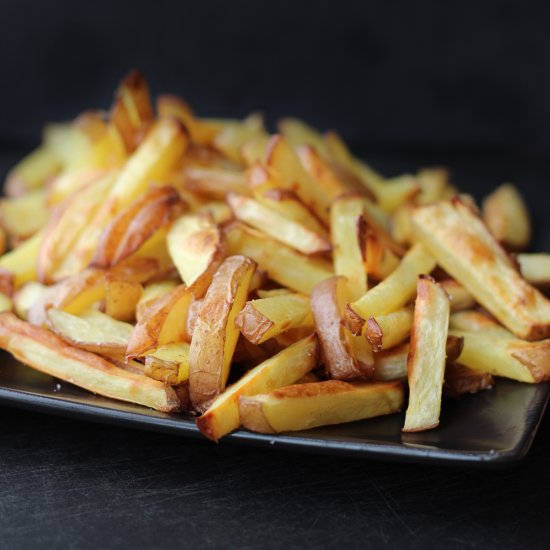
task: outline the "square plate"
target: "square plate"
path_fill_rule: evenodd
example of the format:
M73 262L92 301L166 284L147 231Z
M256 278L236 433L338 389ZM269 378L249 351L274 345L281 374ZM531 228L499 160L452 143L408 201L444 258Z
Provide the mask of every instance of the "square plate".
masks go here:
M277 435L261 435L240 430L222 439L245 444L328 454L334 454L406 462L488 467L510 466L522 459L529 450L543 415L550 393L550 382L533 386L499 378L493 389L466 396L458 401L447 401L442 408L441 423L437 429L425 432L406 434L401 433L405 414L397 414L351 423ZM101 397L31 369L22 365L3 351L0 355L0 404L63 416L191 437L202 437L191 416L162 413L139 406Z

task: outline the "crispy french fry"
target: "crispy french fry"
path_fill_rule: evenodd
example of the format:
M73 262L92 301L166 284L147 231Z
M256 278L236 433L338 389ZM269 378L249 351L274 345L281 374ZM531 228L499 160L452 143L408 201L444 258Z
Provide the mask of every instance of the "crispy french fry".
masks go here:
M370 317L367 322L364 333L372 348L376 352L391 348L401 343L409 337L413 321L413 309L409 307L404 307L385 315L381 315L377 317Z
M527 207L517 188L511 184L503 184L483 200L483 219L486 225L495 238L507 248L513 250L522 250L528 247L531 239L531 224Z
M362 223L361 218L358 228L358 235L367 275L371 275L376 280L380 281L384 279L394 271L398 267L400 260L398 256L389 248L384 243L377 233L376 233L368 227L368 223Z
M167 244L170 255L182 279L196 297L202 297L211 283L213 275L221 264L225 255L225 246L223 234L208 216L194 215L184 215L173 224L167 236Z
M474 296L477 301L518 337L534 340L550 336L550 302L538 291L523 279L508 256L500 247L476 214L459 200L451 202L441 202L419 208L413 213L413 224L418 237L443 268L466 288Z
M241 254L255 260L261 269L265 270L270 278L282 285L299 292L306 294L310 294L314 286L320 281L333 275L330 264L324 260L305 256L282 244L273 239L267 238L262 234L237 222L227 227L225 231L228 254Z
M320 339L326 370L331 378L342 380L372 377L374 370L374 363L372 357L367 358L368 362L363 362L353 355L352 336L342 323L343 308L346 300L346 280L342 277L335 276L320 282L313 290L311 297L311 306L316 328Z
M257 345L286 331L297 328L314 329L314 325L309 298L299 294L283 294L249 301L236 317L235 324L240 330L244 337L252 343Z
M203 413L224 389L229 374L232 358L240 331L235 325L235 318L246 302L249 286L255 267L255 262L243 256L231 256L224 261L216 273L204 299L193 334L189 357L189 372L190 396L194 407Z
M299 384L275 390L271 393L252 396L240 396L239 401L239 414L243 426L249 430L261 433L274 433L307 429L319 426L349 422L398 412L403 405L403 389L400 382L378 383L351 383L333 380L323 382Z
M248 186L244 175L242 172L225 168L208 168L197 166L187 166L185 169L185 185L187 189L207 196L219 200L223 200L228 192L233 192L245 194L248 193Z
M321 235L312 231L291 219L285 217L279 213L270 209L254 199L233 193L228 193L227 198L228 203L231 208L236 219L246 223L275 239L305 254L313 254L331 251L331 244Z
M366 319L380 315L384 315L400 308L407 304L415 295L418 274L429 274L435 266L435 261L431 254L421 245L417 244L406 254L397 268L385 279L379 284L371 289L358 300L350 304L346 308L345 316L347 325L354 334L360 334Z
M12 313L1 313L0 318L0 347L7 350L23 363L45 373L107 397L136 403L165 412L173 412L180 409L180 402L175 393L170 387L164 384L119 368L94 354L71 346L62 339L49 331L17 319Z
M454 312L473 308L476 304L475 299L466 288L456 281L452 279L446 279L439 282L440 285L445 291L449 297L450 301L451 311Z
M300 146L306 145L315 148L316 151L324 157L328 157L328 151L324 142L322 135L316 130L302 121L298 119L290 117L286 117L278 121L277 125L280 132L295 150Z
M364 264L358 228L363 210L363 199L357 195L344 195L334 201L330 209L331 229L331 238L333 245L333 255L334 271L336 275L340 275L346 278L346 293L348 302L357 300L367 292L367 275Z
M4 199L0 201L0 222L3 228L12 236L18 238L25 239L31 236L44 227L48 221L50 215L46 205L46 192L42 188L25 194L18 197Z
M239 409L239 396L249 396L270 391L293 384L318 365L319 353L319 344L316 336L312 335L288 347L276 355L263 362L250 371L218 397L204 414L197 419L197 424L202 433L210 439L216 441L228 433L238 428L240 424Z
M532 253L530 254L524 253L522 254L518 254L517 259L519 263L522 276L531 284L535 286L546 288L550 286L550 254L544 253Z
M223 153L227 158L240 165L244 160L241 153L243 146L250 140L257 136L262 136L266 134L264 127L262 115L252 114L242 121L232 124L227 124L216 136L213 141L214 147Z
M164 345L145 356L145 374L150 377L157 380L163 381L171 385L178 385L187 381L189 377L189 355L190 345L186 342L178 342Z
M50 328L63 339L76 347L102 355L124 355L133 329L132 325L118 321L101 312L92 310L86 311L77 316L58 309L48 309L47 314Z
M422 431L435 428L439 423L442 389L444 377L446 356L446 346L450 309L449 299L443 289L429 276L420 276L418 282L417 296L415 304L414 317L408 361L409 401L403 431L408 432Z
M485 389L490 389L494 384L494 380L491 374L477 371L461 365L452 363L448 363L445 370L445 379L443 389L444 396L458 397L464 394L472 394Z

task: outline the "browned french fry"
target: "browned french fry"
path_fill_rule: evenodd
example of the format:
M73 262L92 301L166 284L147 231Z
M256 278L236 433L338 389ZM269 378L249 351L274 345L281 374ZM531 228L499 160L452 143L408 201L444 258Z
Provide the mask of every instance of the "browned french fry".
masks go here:
M376 233L369 228L367 223L361 223L361 219L358 228L358 234L366 272L376 280L380 281L384 279L394 271L399 264L400 259L391 249L387 247L377 233Z
M191 401L196 410L204 412L218 395L224 390L229 373L233 355L240 331L235 325L235 318L246 302L249 286L256 264L248 258L241 256L231 256L223 262L214 277L204 299L192 337L189 359L189 377Z
M418 208L413 215L413 224L418 237L442 267L468 290L477 301L518 337L534 340L550 336L550 302L538 291L524 280L516 269L514 264L488 231L479 217L458 199L451 202L446 201Z
M403 390L401 382L377 383L352 383L334 380L313 383L299 384L275 390L271 393L253 396L240 396L239 401L239 413L242 424L247 429L261 433L274 433L307 429L319 426L349 422L398 412L403 405Z
M408 361L409 401L403 431L407 432L428 430L436 427L439 423L442 389L444 376L446 356L446 346L450 309L448 297L442 288L429 276L420 276L418 280L417 298L415 304L414 317Z
M495 238L507 248L513 250L522 250L528 247L531 239L531 224L527 207L517 188L511 184L503 184L483 200L483 220Z
M401 343L409 337L413 321L413 309L409 307L404 307L388 314L369 318L364 331L366 337L375 352L391 348Z
M71 346L59 337L49 331L17 319L12 313L1 313L0 318L0 346L14 355L19 361L47 374L66 381L103 396L136 403L165 412L174 412L180 409L180 402L173 390L167 385L119 368L97 355Z
M458 397L464 394L472 394L485 389L490 389L494 384L494 380L491 374L480 372L458 364L452 363L448 363L445 370L445 379L443 387L443 391L444 395L452 397Z
M374 364L372 358L366 364L353 356L350 340L352 336L346 329L342 322L343 307L345 303L345 277L332 277L319 283L313 290L311 297L311 306L324 357L325 367L330 377L335 379L346 380L372 377L374 370Z

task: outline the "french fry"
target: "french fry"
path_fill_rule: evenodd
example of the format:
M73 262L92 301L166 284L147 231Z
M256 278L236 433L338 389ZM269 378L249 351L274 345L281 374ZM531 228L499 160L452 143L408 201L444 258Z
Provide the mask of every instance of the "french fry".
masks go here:
M376 280L380 281L384 279L394 271L398 267L400 260L392 250L386 246L378 234L369 228L363 217L358 226L358 236L361 248L366 272Z
M529 342L509 337L505 334L488 331L478 332L470 332L451 329L449 333L464 338L464 348L457 362L474 370L517 380L522 382L535 383L550 379L550 340L543 340L536 342Z
M105 284L105 313L112 318L119 321L132 322L135 318L137 305L143 293L143 286L138 282L122 280L115 277L106 277Z
M308 429L320 426L350 422L398 412L403 404L403 389L400 382L378 383L352 383L334 380L320 382L294 385L276 390L271 393L252 396L240 396L239 401L239 414L243 426L249 430L261 433L275 433Z
M233 214L231 209L227 203L220 201L209 201L204 204L200 206L196 209L197 214L210 216L212 220L216 224L223 224L232 220L233 218Z
M384 280L346 308L345 316L347 325L354 334L360 334L366 319L387 314L400 308L407 304L415 295L418 275L423 274L429 274L435 266L435 261L431 254L422 245L417 244L406 254L397 268Z
M257 345L286 331L298 328L304 328L313 331L314 325L309 298L299 294L284 294L246 302L244 307L238 314L235 320L235 324L247 340Z
M149 307L154 303L156 299L168 293L178 285L177 281L173 280L166 280L150 283L149 285L145 286L142 294L136 306L136 318L138 322L145 320Z
M241 149L241 156L246 166L250 167L258 162L265 162L268 145L269 145L270 137L268 133L262 133L254 136L245 142Z
M185 169L185 187L190 190L218 200L223 200L228 192L233 192L245 194L248 193L248 186L244 175L242 172L225 168L208 168L196 166L187 166Z
M439 423L442 389L444 378L446 355L446 346L450 309L449 299L443 289L429 276L420 276L418 280L417 298L415 303L414 316L409 354L407 362L409 387L409 404L407 409L403 431L408 432L422 431L435 428Z
M515 250L523 250L528 247L531 239L531 224L527 207L517 188L511 184L503 184L483 200L483 220L494 237L508 249Z
M69 345L61 338L47 330L19 320L11 313L1 313L0 318L0 347L10 352L20 361L35 369L93 392L107 397L140 404L164 412L174 412L180 409L180 402L175 393L170 387L164 384L119 368L96 355Z
M167 236L167 244L170 255L182 279L196 297L202 297L211 283L213 275L221 264L225 255L225 246L223 234L208 216L192 215L184 215L173 224Z
M211 440L217 441L225 435L238 428L240 424L239 409L239 398L267 392L293 384L318 365L319 353L319 344L316 336L312 335L288 347L276 355L263 362L250 371L237 382L228 388L216 399L205 413L197 419L197 425L202 433Z
M449 187L449 171L441 166L419 170L417 176L417 180L421 190L415 198L416 204L421 205L428 204L447 197L444 196Z
M25 241L21 245L0 257L0 268L9 272L14 277L13 281L15 288L19 288L25 283L37 279L37 267L39 251L44 237L44 231L41 230Z
M443 392L445 396L456 397L466 394L472 394L485 389L490 389L494 384L494 380L491 374L473 370L458 364L448 363L445 370L445 379L443 387Z
M331 238L333 245L333 255L334 271L336 275L340 275L346 278L346 293L348 302L357 300L367 292L367 274L365 270L358 229L363 210L363 202L361 197L357 195L344 195L334 201L330 210L331 232Z
M550 254L542 253L533 253L529 254L523 253L517 255L517 260L519 263L522 276L531 284L538 287L546 288L550 286Z
M223 153L229 159L238 164L243 163L242 148L247 142L257 136L262 136L266 133L264 127L262 115L252 114L242 121L232 124L227 124L216 136L213 141L214 147Z
M273 238L305 254L315 254L330 251L331 247L330 242L317 233L313 232L304 226L272 210L251 198L233 193L228 193L227 198L228 203L232 210L235 218L263 232Z
M224 389L229 374L232 358L240 331L235 325L235 318L246 302L249 286L256 264L248 258L241 256L231 256L223 262L214 277L204 299L193 334L189 357L189 373L190 395L194 408L203 413Z
M0 292L0 313L10 311L12 311L14 307L13 301L11 297L2 292Z
M413 224L418 237L443 268L469 291L479 303L498 319L501 323L518 337L530 340L542 339L550 335L550 302L538 291L524 280L515 268L513 263L485 227L481 219L459 200L451 202L441 202L419 208L413 213Z
M236 221L225 229L227 245L227 253L231 255L241 254L254 260L260 268L267 272L269 277L280 284L303 294L310 294L314 286L319 282L333 275L332 268L326 260L305 256L282 244Z
M449 297L450 301L451 311L454 312L473 308L476 304L474 297L458 282L452 279L446 279L438 282L442 288L443 288Z
M150 377L157 380L163 381L171 385L178 385L188 381L189 375L189 355L190 345L186 342L178 342L164 345L145 356L145 374Z
M493 319L481 312L473 310L467 310L465 311L461 311L451 314L449 324L450 328L462 331L482 332L495 334L502 337L514 338L513 334L500 325Z
M34 305L42 298L47 288L47 287L38 282L30 281L23 285L14 295L13 299L14 303L14 309L17 316L23 320L29 320L28 318L29 312Z
M328 157L329 154L321 134L316 130L299 119L286 117L278 121L278 130L295 150L301 146L305 145L314 148L318 153L324 157Z
M285 288L276 288L267 290L263 289L259 289L257 292L259 298L261 299L292 294L294 293L290 290Z
M189 307L193 297L192 293L183 285L179 285L171 290L146 303L143 307L129 340L126 354L128 358L135 358L146 354L152 350L166 344L183 341L185 336L186 318Z
M86 311L77 316L58 309L48 309L47 314L50 328L59 336L76 347L102 355L124 355L133 329L132 325L118 321L101 312L92 310Z
M413 309L409 307L404 307L385 315L381 315L377 317L370 317L367 322L364 333L374 352L389 349L401 343L409 337L413 321Z
M44 227L48 221L50 215L46 205L46 192L42 188L25 194L18 197L4 199L0 201L0 222L3 228L13 237L25 239L31 236Z
M311 306L316 328L320 339L326 370L331 378L342 380L372 377L374 370L374 363L372 357L368 357L366 363L354 356L351 340L352 336L342 323L343 308L346 300L346 281L344 277L335 276L320 282L313 290L311 297Z

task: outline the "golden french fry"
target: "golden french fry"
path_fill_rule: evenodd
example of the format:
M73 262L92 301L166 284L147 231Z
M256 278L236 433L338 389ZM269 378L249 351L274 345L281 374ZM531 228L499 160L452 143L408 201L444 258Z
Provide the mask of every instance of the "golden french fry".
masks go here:
M531 224L527 207L517 188L511 184L503 184L483 200L483 219L489 230L498 241L511 250L522 250L528 247L531 239Z
M420 276L418 280L417 298L415 303L414 316L408 360L409 401L403 431L408 432L422 431L435 428L439 423L446 356L446 347L450 310L450 306L448 297L442 288L429 276Z
M502 337L514 338L513 334L500 325L493 319L480 311L470 310L456 312L451 314L449 324L450 328L462 331L471 331L476 332L478 331L486 333L490 332L498 335Z
M309 298L299 294L283 294L260 299L247 302L243 309L239 312L235 320L235 324L240 330L244 337L252 343L257 345L265 341L291 329L304 328L313 331L314 325Z
M157 299L173 290L179 284L174 280L165 280L163 281L154 282L145 286L142 294L136 306L136 318L138 322L145 321L150 306L152 306Z
M249 430L261 433L274 433L307 429L319 426L350 422L398 412L403 404L403 389L400 382L378 383L352 383L335 380L320 382L299 384L275 390L271 393L252 396L240 396L239 401L239 414L243 426Z
M305 256L275 240L267 237L261 233L238 222L234 222L225 229L228 254L241 254L254 260L260 268L267 272L269 277L280 284L303 294L310 294L314 286L319 282L333 275L332 268L326 260Z
M409 307L404 307L385 315L381 315L377 317L370 317L367 322L364 333L372 348L376 352L391 348L401 343L409 337L413 321L413 309Z
M364 218L361 218L358 227L358 236L364 261L365 269L368 275L372 275L374 279L380 281L384 279L394 271L399 265L400 259L389 247L385 245L383 240L375 231L371 230L367 222L363 223Z
M139 404L165 412L175 412L181 408L180 402L175 393L170 387L164 384L119 368L93 353L76 348L68 344L61 338L47 330L19 320L11 313L1 313L0 318L0 347L10 352L21 362L47 374L66 381L103 396Z
M249 396L262 393L293 384L318 365L319 353L319 347L316 335L311 335L286 348L276 355L266 360L251 370L237 382L225 390L212 404L204 414L197 419L197 424L202 433L210 439L216 441L228 433L238 428L240 424L239 409L239 397L244 396Z
M413 215L413 224L419 239L447 272L470 292L477 301L518 337L534 340L550 336L550 302L544 296L521 277L508 255L503 251L477 215L458 199L451 202L446 201L418 208Z
M178 385L187 381L189 376L189 355L190 345L186 342L177 342L164 345L152 352L145 355L145 374L150 377L157 380L163 381L171 385Z
M5 292L0 292L0 313L9 311L13 311L14 305L12 298L4 293Z
M203 413L218 395L224 390L229 373L232 359L240 331L235 325L235 318L246 302L250 283L255 267L255 262L243 256L231 256L224 261L214 276L203 302L193 334L189 357L189 373L190 395L194 408Z
M523 253L517 255L517 260L519 263L522 276L532 285L545 288L550 286L550 254L544 253Z
M426 168L418 171L417 178L421 190L415 198L416 204L421 205L427 204L446 198L445 195L449 188L449 181L450 175L447 169L440 167L436 167L432 168Z
M324 157L328 157L328 152L322 136L319 132L299 119L286 117L278 121L277 125L280 132L294 149L304 145L312 147L320 154Z
M44 227L48 221L50 214L46 205L46 192L42 188L25 194L18 197L4 199L0 201L0 222L3 228L13 237L25 239L31 236Z
M225 155L229 159L238 164L243 163L242 148L248 141L258 136L264 136L266 133L264 127L262 115L254 114L249 116L241 122L226 125L216 136L213 141L214 147Z
M228 193L227 198L228 203L232 210L235 218L263 232L273 238L305 254L312 254L330 251L331 247L330 242L317 233L269 208L251 198L233 193Z
M445 372L445 379L443 389L444 395L452 397L458 397L464 394L472 394L485 389L490 389L494 384L494 380L491 374L477 371L461 365L453 363L449 363L446 367Z
M13 282L14 286L18 288L27 282L32 281L37 279L37 268L39 251L44 237L44 231L40 230L16 248L0 257L0 268L9 272L14 277Z
M450 301L451 311L453 312L470 309L475 307L476 303L475 299L466 288L456 281L452 279L446 279L439 282L440 285L445 291L449 297Z
M197 166L187 166L185 169L185 187L190 190L200 194L208 196L218 200L224 200L225 196L228 192L233 192L245 194L248 193L248 187L244 173L226 168L209 168Z

